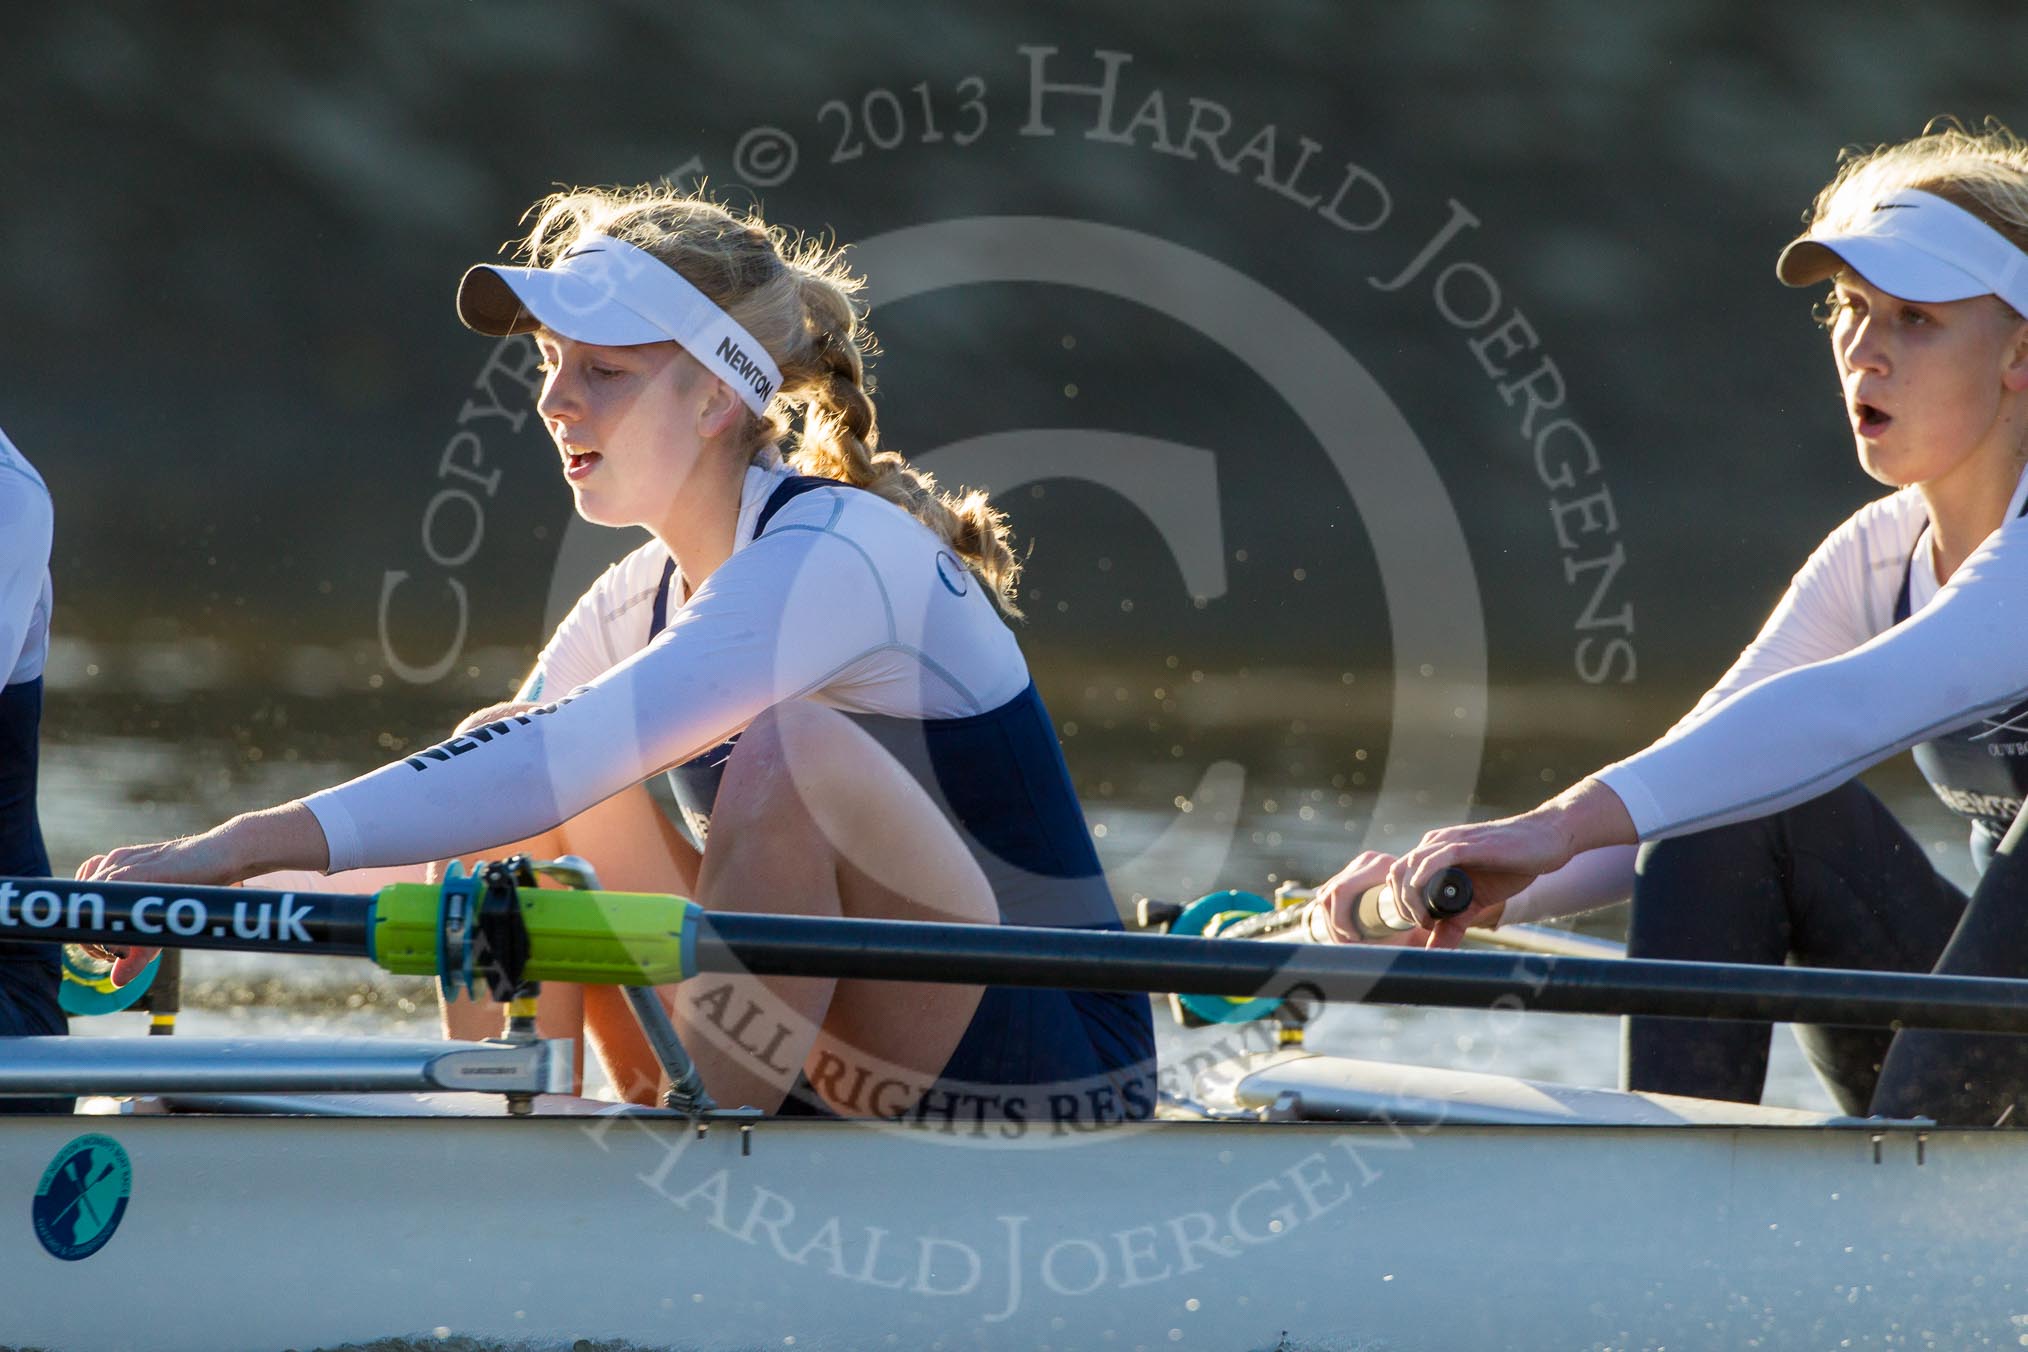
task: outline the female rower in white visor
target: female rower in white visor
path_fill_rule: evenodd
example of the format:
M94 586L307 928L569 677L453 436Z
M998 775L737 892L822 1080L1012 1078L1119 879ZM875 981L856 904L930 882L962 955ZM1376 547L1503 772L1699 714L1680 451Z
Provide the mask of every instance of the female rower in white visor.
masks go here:
M583 855L612 889L692 895L706 908L855 917L1112 928L1119 924L1050 723L1008 624L1018 569L1003 520L981 495L948 496L878 442L854 278L837 253L696 196L645 189L561 193L537 205L522 267L474 267L458 292L460 319L483 334L533 333L544 375L537 404L581 516L597 524L646 527L652 538L594 583L550 639L516 703L474 714L452 739L338 787L185 840L117 850L86 865L92 877L227 883L278 868L341 870L481 854ZM1143 996L808 978L701 980L665 993L708 1089L720 1103L928 1120L969 1129L982 1120L1089 1123L1149 1115L1154 1097L1152 1022ZM653 1064L615 991L548 986L538 1027L555 1036L587 1026L618 1088L638 1100L654 1094ZM458 1035L497 1034L498 1007L452 1007L446 1021ZM665 815L642 785L666 770L679 812Z
M1816 200L1808 232L1780 255L1778 276L1791 286L1831 285L1826 326L1861 468L1896 491L1851 515L1809 557L1759 634L1717 684L1660 740L1527 813L1500 821L1431 831L1406 857L1361 856L1328 889L1340 938L1346 901L1384 873L1406 897L1446 865L1479 874L1479 903L1423 939L1453 944L1464 926L1537 918L1633 895L1629 951L1635 956L2028 977L2028 822L2022 815L2028 753L2028 301L2028 147L1996 125L1980 135L1949 127L1848 160ZM1842 1108L1967 1123L2022 1122L2028 1087L2028 1039L1926 1031L1798 1028L1807 1053ZM1636 1017L1628 1021L1624 1080L1633 1089L1757 1101L1764 1086L1768 1025ZM1980 879L1968 902L1854 774L1908 747L1944 802L1967 819Z

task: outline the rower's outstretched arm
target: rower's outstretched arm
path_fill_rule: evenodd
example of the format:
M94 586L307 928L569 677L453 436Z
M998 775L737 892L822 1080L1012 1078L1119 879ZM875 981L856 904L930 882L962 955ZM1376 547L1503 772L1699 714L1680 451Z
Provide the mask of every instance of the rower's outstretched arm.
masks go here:
M1680 835L1772 813L1808 800L1908 746L2028 697L2020 673L2028 669L2028 627L2018 623L2013 602L2028 585L2028 477L2008 503L2003 524L1956 570L1930 605L1881 633L1866 621L1864 527L1897 539L1912 527L1899 497L1863 508L1811 558L1753 646L1693 712L1645 750L1603 769L1533 811L1497 822L1434 831L1389 871L1396 888L1412 888L1447 866L1545 873L1588 849ZM1961 660L1968 651L1983 655L1977 664ZM1802 662L1761 675L1765 667Z
M85 860L76 876L101 881L139 880L201 884L230 884L271 871L297 869L325 872L329 864L328 844L315 816L299 801L241 815L203 833L165 842L123 847Z
M1845 653L1776 674L1731 695L1681 724L1644 751L1597 772L1629 810L1642 839L1661 839L1767 815L1813 798L1905 748L2004 709L2028 697L2028 626L2020 623L2018 599L2028 587L2028 517L2022 516L2026 477L2009 503L2006 521L1956 570L1928 606Z
M1590 911L1627 901L1632 893L1638 847L1629 843L1584 851L1559 870L1539 876L1506 901L1499 924L1526 924Z
M661 635L590 682L543 705L472 730L305 800L329 839L332 861L343 868L456 856L547 831L621 790L720 743L769 708L849 675L894 638L884 609L864 603L867 590L880 582L853 543L815 530L765 534L727 560L701 585Z
M1454 946L1471 925L1492 923L1503 912L1506 902L1543 874L1555 873L1580 854L1609 847L1635 844L1638 838L1632 818L1615 792L1599 780L1588 778L1529 812L1490 822L1443 828L1428 833L1416 847L1394 862L1386 877L1398 895L1414 895L1447 867L1463 868L1475 879L1474 903L1466 912L1436 925L1431 941L1433 946Z
M84 860L75 876L95 881L144 881L228 886L262 873L283 870L327 871L329 860L326 839L314 816L299 801L242 815L198 835L146 845L127 846ZM85 944L86 952L116 962L110 978L117 987L136 977L158 950L138 947L119 949Z
M133 879L231 884L260 872L283 868L338 869L427 862L538 835L662 769L717 743L777 702L797 697L893 638L856 594L866 586L863 560L845 543L809 532L759 539L718 569L661 637L588 684L534 710L502 719L295 803L247 815L194 837L122 849L90 861L81 876L105 879L108 866ZM813 615L844 617L820 626Z

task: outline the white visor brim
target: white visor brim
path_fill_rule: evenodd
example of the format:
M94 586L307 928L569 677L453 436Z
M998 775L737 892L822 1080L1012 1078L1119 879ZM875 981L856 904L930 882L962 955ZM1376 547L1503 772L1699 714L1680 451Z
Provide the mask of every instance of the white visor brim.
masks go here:
M461 281L457 304L461 320L476 331L496 337L545 329L579 342L605 346L630 346L672 340L659 327L617 302L611 294L574 275L535 268L483 265L472 267Z
M744 328L685 278L644 250L605 235L586 235L548 269L481 264L468 270L458 288L457 307L460 320L477 332L499 337L543 328L574 341L603 346L631 346L674 340L713 374L724 380L756 414L763 414L782 379L777 365Z
M1777 277L1790 286L1807 286L1827 280L1847 265L1877 289L1900 299L1923 303L1942 303L1993 294L2024 315L2028 315L2028 256L2004 235L1964 208L1931 193L1910 189L1891 194L1857 222L1842 221L1836 226L1823 222L1785 248L1777 261Z
M1877 289L1904 300L1933 303L1961 300L1989 293L1993 289L1962 269L1912 248L1903 242L1864 235L1834 235L1797 240L1785 249L1778 264L1778 275L1790 286L1805 286L1828 280L1847 265Z

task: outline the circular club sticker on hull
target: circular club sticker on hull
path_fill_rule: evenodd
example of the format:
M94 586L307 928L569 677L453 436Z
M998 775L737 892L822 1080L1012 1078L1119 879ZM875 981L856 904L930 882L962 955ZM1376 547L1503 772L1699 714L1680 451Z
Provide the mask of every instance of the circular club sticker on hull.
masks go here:
M43 1248L59 1260L74 1261L90 1257L108 1242L121 1223L131 1193L132 1167L124 1148L111 1137L95 1133L77 1137L60 1149L43 1173L31 1206L34 1231Z

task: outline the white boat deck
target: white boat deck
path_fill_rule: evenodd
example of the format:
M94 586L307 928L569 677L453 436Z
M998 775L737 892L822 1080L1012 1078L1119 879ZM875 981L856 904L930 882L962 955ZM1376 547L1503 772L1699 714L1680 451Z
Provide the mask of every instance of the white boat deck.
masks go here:
M533 1116L509 1120L499 1096L458 1093L326 1094L182 1093L100 1117L0 1117L0 1194L21 1204L0 1230L0 1338L57 1352L128 1352L138 1335L159 1352L253 1352L459 1335L487 1348L569 1348L578 1339L622 1341L644 1349L1053 1348L1365 1349L1929 1346L2015 1346L2028 1320L2028 1136L1658 1098L1297 1054L1277 1054L1200 1089L1216 1115L1083 1131L1046 1124L882 1123L787 1119L712 1124L568 1096L538 1095ZM87 1258L60 1262L37 1241L26 1206L49 1166L88 1132L112 1139L131 1161L131 1195L115 1234Z

